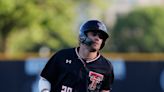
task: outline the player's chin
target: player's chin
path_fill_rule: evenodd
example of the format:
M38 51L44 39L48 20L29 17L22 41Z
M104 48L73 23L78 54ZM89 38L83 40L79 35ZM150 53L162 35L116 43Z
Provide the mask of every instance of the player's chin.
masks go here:
M94 52L99 51L100 47L96 46L92 46L90 50L92 52Z
M102 45L96 44L92 46L94 47L93 48L97 50L99 50L101 46Z

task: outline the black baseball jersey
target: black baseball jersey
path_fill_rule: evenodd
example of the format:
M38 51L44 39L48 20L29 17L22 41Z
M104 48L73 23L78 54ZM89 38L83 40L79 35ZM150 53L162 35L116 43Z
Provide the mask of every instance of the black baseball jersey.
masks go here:
M69 48L71 49L66 49L59 51L51 57L51 58L46 65L41 73L41 76L47 79L51 84L51 91L49 92L99 92L102 90L110 90L112 82L113 82L114 76L113 72L113 68L110 62L101 55L98 55L94 60L88 61L82 60L79 56L78 52L78 48Z

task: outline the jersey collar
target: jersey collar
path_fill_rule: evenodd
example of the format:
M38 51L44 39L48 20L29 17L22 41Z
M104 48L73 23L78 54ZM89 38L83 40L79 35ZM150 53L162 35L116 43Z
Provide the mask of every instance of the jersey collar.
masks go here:
M98 52L98 56L95 58L91 60L86 61L86 63L88 63L92 62L96 60L100 57L100 54ZM78 52L78 48L79 47L75 48L76 55L77 55L79 59L83 61Z

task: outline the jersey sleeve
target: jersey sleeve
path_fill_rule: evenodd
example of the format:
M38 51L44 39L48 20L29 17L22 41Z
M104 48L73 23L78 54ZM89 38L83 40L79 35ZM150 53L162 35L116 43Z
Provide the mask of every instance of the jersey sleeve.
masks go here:
M109 71L105 76L104 81L103 81L101 89L104 90L112 90L112 86L114 79L113 66L111 64L110 67Z
M53 55L49 60L43 69L40 75L45 78L50 82L54 81L52 82L54 82L58 75L58 71L57 73L58 68L57 63L59 60L58 59L59 55L57 53Z

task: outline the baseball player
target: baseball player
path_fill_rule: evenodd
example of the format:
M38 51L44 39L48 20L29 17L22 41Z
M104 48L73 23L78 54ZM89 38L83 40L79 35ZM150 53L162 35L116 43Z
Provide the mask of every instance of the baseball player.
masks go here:
M64 49L59 51L53 55L46 65L41 73L41 77L39 81L39 92L110 92L112 83L113 83L114 77L112 64L99 53L99 52L103 47L105 44L105 42L108 37L107 30L104 24L101 22L97 20L90 20L81 25L79 36L79 46L75 48Z

